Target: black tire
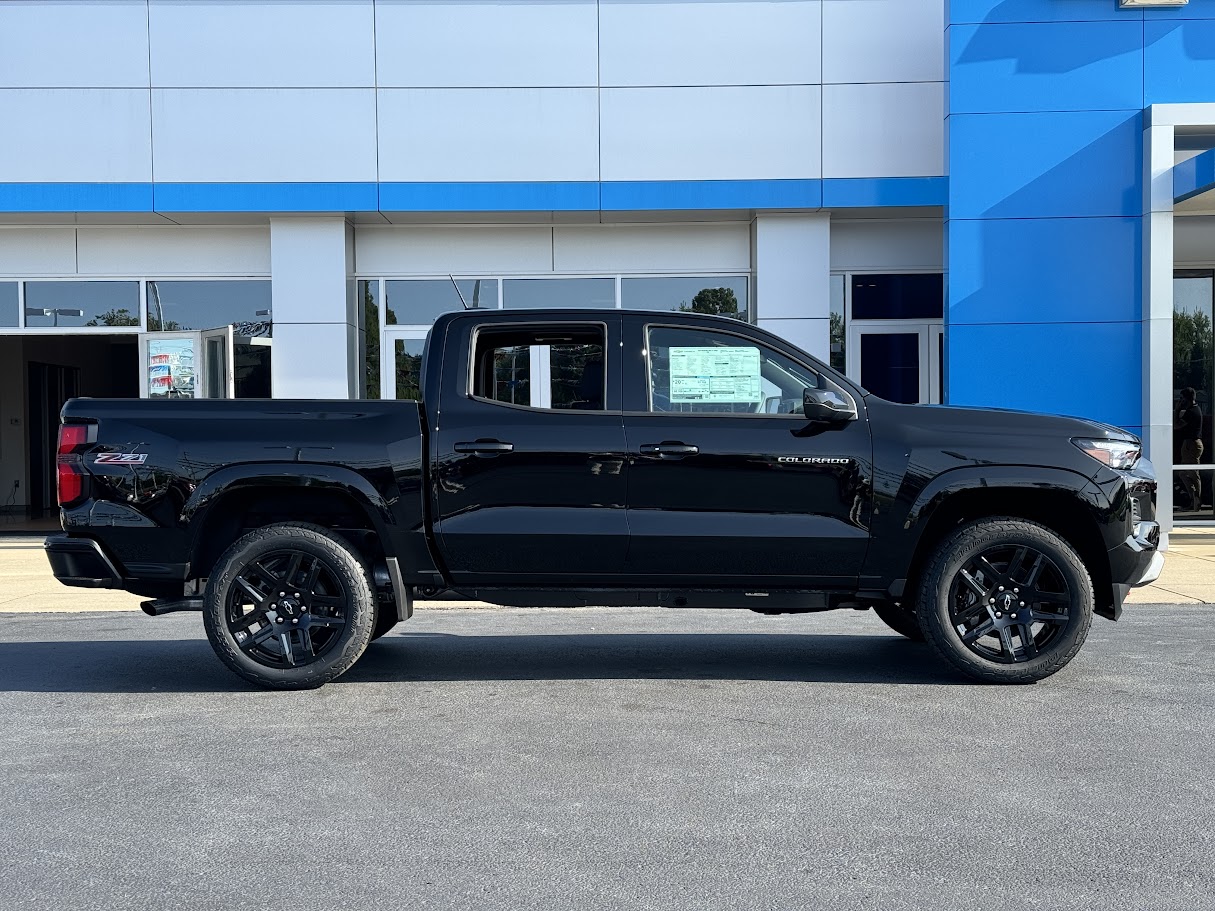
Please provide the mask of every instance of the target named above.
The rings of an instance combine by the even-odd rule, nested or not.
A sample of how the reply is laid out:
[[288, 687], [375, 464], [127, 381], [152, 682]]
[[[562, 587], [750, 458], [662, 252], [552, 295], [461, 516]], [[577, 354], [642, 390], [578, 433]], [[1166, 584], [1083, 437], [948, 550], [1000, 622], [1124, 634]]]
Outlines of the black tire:
[[203, 616], [207, 637], [220, 659], [239, 676], [260, 686], [277, 689], [304, 689], [318, 687], [340, 676], [358, 660], [370, 642], [376, 615], [374, 592], [367, 568], [345, 542], [319, 526], [291, 522], [259, 528], [241, 537], [222, 555], [213, 570], [205, 592]]
[[397, 609], [395, 604], [378, 604], [371, 640], [372, 641], [378, 640], [389, 632], [398, 624]]
[[925, 638], [913, 609], [895, 604], [876, 604], [873, 609], [876, 615], [891, 629], [909, 639], [916, 642], [924, 642]]
[[1081, 648], [1091, 624], [1094, 599], [1091, 578], [1074, 549], [1056, 533], [1036, 523], [1011, 517], [983, 519], [963, 526], [943, 540], [924, 572], [917, 600], [917, 618], [927, 640], [945, 661], [975, 680], [996, 683], [1031, 683], [1048, 677], [1068, 664]]

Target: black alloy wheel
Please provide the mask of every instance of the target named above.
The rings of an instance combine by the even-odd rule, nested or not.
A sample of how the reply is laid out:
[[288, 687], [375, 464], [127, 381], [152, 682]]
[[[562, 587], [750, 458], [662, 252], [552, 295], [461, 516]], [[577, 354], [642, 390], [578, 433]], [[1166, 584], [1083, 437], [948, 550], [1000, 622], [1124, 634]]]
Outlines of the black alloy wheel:
[[228, 667], [248, 681], [271, 688], [294, 689], [318, 687], [344, 673], [362, 654], [371, 638], [377, 610], [367, 567], [345, 541], [322, 527], [292, 522], [257, 529], [241, 537], [221, 556], [208, 581], [204, 604], [204, 623], [211, 646]]
[[1068, 663], [1084, 642], [1092, 617], [1093, 594], [1090, 576], [1072, 547], [1054, 532], [1036, 523], [1014, 519], [987, 519], [964, 526], [944, 541], [926, 572], [916, 612], [927, 638], [944, 658], [974, 678], [991, 682], [1030, 682], [1047, 677]]

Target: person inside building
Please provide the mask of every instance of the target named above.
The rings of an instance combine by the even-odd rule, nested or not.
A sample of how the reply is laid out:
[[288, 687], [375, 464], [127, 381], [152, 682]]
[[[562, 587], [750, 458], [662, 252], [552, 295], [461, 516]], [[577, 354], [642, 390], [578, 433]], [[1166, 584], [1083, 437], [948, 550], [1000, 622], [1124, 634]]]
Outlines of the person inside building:
[[[1201, 437], [1202, 425], [1202, 412], [1196, 401], [1196, 391], [1192, 386], [1181, 389], [1176, 424], [1180, 445], [1180, 463], [1188, 465], [1196, 465], [1200, 463], [1204, 449]], [[1193, 511], [1201, 509], [1201, 483], [1199, 472], [1195, 470], [1186, 470], [1178, 473], [1179, 480], [1189, 500], [1187, 509]]]

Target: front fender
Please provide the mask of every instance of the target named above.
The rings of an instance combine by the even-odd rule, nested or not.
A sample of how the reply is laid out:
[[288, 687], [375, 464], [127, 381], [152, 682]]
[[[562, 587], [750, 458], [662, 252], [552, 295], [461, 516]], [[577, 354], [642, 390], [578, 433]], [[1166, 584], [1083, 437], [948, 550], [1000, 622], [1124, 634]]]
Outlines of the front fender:
[[[923, 528], [936, 510], [949, 496], [963, 490], [986, 489], [997, 490], [1020, 489], [1034, 489], [1068, 493], [1081, 499], [1095, 509], [1104, 510], [1111, 506], [1104, 492], [1085, 475], [1068, 469], [1028, 466], [987, 464], [980, 466], [963, 466], [945, 471], [935, 477], [919, 492], [906, 516], [904, 528], [909, 531]], [[1000, 475], [994, 482], [989, 477], [994, 471]]]

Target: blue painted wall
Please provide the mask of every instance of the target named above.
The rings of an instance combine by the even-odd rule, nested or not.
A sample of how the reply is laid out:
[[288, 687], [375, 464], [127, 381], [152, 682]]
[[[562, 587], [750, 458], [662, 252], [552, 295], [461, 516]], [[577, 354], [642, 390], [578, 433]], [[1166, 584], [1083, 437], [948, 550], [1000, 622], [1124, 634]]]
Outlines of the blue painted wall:
[[946, 40], [950, 85], [946, 122], [949, 178], [946, 230], [948, 256], [947, 383], [950, 402], [1046, 410], [1091, 417], [1137, 430], [1142, 424], [1142, 235], [1143, 109], [1153, 103], [1215, 101], [1215, 2], [1196, 0], [1178, 10], [1118, 10], [1115, 0], [950, 0]]

